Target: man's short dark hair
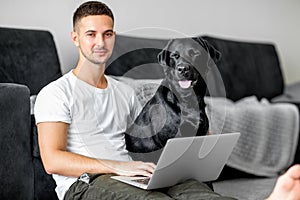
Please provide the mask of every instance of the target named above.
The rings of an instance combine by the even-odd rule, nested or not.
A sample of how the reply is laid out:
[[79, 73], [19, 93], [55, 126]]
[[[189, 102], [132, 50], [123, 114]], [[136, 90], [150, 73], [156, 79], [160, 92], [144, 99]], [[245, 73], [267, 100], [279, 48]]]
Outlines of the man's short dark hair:
[[105, 4], [101, 2], [95, 1], [89, 1], [80, 5], [74, 13], [73, 18], [73, 28], [75, 31], [75, 27], [78, 22], [78, 21], [87, 16], [94, 15], [106, 15], [110, 17], [114, 23], [114, 17], [112, 12], [110, 8]]

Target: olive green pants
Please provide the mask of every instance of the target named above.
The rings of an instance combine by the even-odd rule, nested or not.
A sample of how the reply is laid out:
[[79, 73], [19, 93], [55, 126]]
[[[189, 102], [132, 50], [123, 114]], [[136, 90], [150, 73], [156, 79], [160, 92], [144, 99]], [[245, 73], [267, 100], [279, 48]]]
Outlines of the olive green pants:
[[85, 178], [89, 179], [84, 181], [80, 178], [71, 186], [65, 195], [64, 199], [67, 200], [134, 200], [168, 200], [172, 199], [183, 200], [233, 200], [233, 198], [223, 197], [216, 193], [211, 190], [206, 184], [198, 182], [194, 180], [189, 180], [174, 186], [166, 188], [154, 190], [145, 190], [111, 179], [111, 175], [90, 175], [86, 174]]

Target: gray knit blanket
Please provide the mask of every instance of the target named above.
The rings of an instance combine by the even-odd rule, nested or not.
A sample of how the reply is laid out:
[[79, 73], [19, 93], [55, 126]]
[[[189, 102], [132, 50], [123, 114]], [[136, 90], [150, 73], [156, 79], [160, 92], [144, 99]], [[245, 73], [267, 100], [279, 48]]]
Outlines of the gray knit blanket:
[[279, 103], [271, 104], [265, 99], [258, 101], [256, 97], [252, 96], [240, 100], [236, 102], [224, 98], [206, 97], [205, 101], [207, 105], [207, 113], [210, 120], [210, 129], [212, 134], [216, 134], [232, 132], [240, 132], [241, 135], [228, 161], [227, 165], [251, 174], [271, 177], [276, 176], [284, 171], [292, 163], [295, 153], [298, 141], [299, 127], [299, 114], [296, 105], [285, 103]]
[[[276, 103], [271, 104], [265, 99], [258, 101], [256, 97], [252, 96], [240, 100], [236, 102], [223, 98], [209, 97], [205, 97], [205, 101], [207, 105], [207, 113], [210, 123], [210, 131], [215, 134], [234, 132], [240, 132], [241, 136], [228, 161], [227, 165], [252, 174], [271, 177], [276, 176], [286, 169], [292, 163], [297, 146], [299, 130], [299, 114], [296, 105], [285, 103]], [[154, 80], [142, 79], [136, 80], [125, 77], [112, 77], [127, 84], [133, 88], [142, 107], [147, 103], [154, 94], [162, 81], [161, 79], [152, 79]]]

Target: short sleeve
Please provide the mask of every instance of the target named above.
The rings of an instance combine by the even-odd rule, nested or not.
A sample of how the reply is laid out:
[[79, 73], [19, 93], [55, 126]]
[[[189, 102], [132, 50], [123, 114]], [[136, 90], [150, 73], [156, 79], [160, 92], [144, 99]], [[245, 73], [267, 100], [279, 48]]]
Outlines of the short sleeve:
[[67, 92], [60, 88], [55, 86], [54, 84], [50, 84], [42, 89], [39, 93], [36, 99], [34, 110], [35, 120], [36, 118], [36, 124], [40, 123], [41, 122], [64, 122], [69, 124], [71, 123], [70, 110], [69, 101], [70, 103], [70, 98], [67, 97]]
[[130, 120], [129, 125], [133, 125], [132, 124], [137, 117], [140, 113], [142, 109], [142, 107], [137, 97], [133, 91], [133, 94], [131, 98], [130, 105], [130, 114], [131, 122]]

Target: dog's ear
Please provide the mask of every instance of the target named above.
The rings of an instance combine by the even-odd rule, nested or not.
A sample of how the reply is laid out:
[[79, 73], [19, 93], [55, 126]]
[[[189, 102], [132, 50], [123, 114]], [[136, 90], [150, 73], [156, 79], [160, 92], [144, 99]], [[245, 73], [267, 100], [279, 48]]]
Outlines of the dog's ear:
[[194, 37], [193, 39], [199, 43], [208, 53], [211, 58], [212, 58], [215, 63], [219, 61], [221, 58], [221, 53], [213, 46], [207, 41], [205, 40], [201, 37]]
[[206, 41], [208, 47], [208, 51], [210, 56], [214, 61], [215, 63], [219, 61], [221, 58], [221, 52], [216, 49], [215, 48], [215, 47], [210, 44], [205, 40], [205, 43]]
[[158, 63], [163, 66], [167, 66], [167, 62], [166, 64], [167, 60], [167, 50], [163, 49], [158, 55], [157, 57], [158, 59]]
[[169, 47], [171, 43], [174, 40], [169, 40], [167, 44], [158, 55], [157, 57], [158, 59], [158, 63], [163, 66], [169, 66], [170, 56]]

